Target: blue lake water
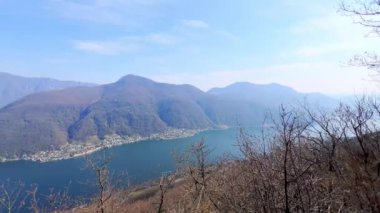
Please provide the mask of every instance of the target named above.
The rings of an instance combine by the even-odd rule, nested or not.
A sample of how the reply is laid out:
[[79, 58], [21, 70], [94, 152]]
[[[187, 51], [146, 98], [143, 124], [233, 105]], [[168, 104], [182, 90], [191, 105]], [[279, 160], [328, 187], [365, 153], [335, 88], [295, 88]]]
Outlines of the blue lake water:
[[[207, 146], [213, 150], [210, 156], [210, 160], [214, 160], [226, 153], [239, 156], [239, 148], [236, 146], [238, 133], [238, 129], [228, 129], [226, 130], [217, 130], [202, 132], [192, 137], [170, 140], [149, 140], [110, 148], [108, 152], [111, 157], [110, 166], [110, 170], [115, 173], [127, 172], [128, 181], [132, 184], [138, 184], [159, 177], [164, 172], [171, 171], [175, 171], [175, 161], [173, 158], [173, 153], [181, 153], [190, 148], [192, 144], [198, 142], [203, 138]], [[69, 186], [69, 194], [72, 196], [86, 196], [94, 192], [94, 187], [87, 183], [94, 179], [94, 175], [90, 170], [86, 169], [86, 159], [83, 157], [72, 159], [43, 163], [24, 161], [11, 162], [0, 164], [0, 181], [8, 179], [15, 181], [19, 180], [28, 185], [37, 183], [40, 193], [45, 194], [52, 188], [58, 191], [62, 191], [65, 187]], [[92, 155], [97, 155], [100, 153], [96, 153]]]

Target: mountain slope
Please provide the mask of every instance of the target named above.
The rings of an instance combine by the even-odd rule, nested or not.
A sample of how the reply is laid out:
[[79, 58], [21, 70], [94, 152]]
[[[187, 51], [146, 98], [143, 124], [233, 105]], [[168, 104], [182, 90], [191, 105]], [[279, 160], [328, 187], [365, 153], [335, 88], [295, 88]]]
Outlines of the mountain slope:
[[108, 135], [129, 136], [133, 135], [148, 136], [155, 133], [161, 133], [171, 128], [198, 129], [211, 128], [217, 125], [233, 125], [260, 120], [262, 112], [260, 107], [247, 103], [224, 100], [205, 93], [191, 85], [177, 85], [158, 83], [145, 78], [129, 75], [112, 84], [94, 87], [80, 87], [56, 91], [40, 93], [28, 96], [7, 106], [0, 110], [0, 156], [17, 156], [34, 153], [43, 150], [52, 150], [69, 143], [82, 143], [90, 141], [103, 139]]
[[273, 108], [278, 109], [278, 106], [282, 104], [286, 105], [306, 102], [312, 105], [319, 105], [325, 107], [332, 107], [337, 105], [338, 101], [334, 99], [324, 95], [316, 93], [300, 93], [293, 89], [282, 85], [273, 83], [260, 85], [261, 84], [254, 84], [246, 82], [238, 82], [223, 88], [215, 88], [211, 89], [206, 93], [218, 96], [224, 98], [249, 101], [255, 103], [265, 106], [269, 108]]
[[145, 78], [129, 75], [115, 83], [104, 86], [101, 100], [89, 106], [82, 111], [82, 116], [69, 129], [70, 135], [70, 139], [77, 140], [81, 140], [96, 135], [101, 138], [111, 134], [126, 135], [137, 134], [145, 136], [151, 134], [164, 131], [168, 128], [180, 128], [193, 129], [206, 128], [213, 125], [197, 103], [205, 94], [201, 91], [193, 87], [185, 85], [174, 85], [157, 83]]
[[115, 83], [93, 87], [79, 87], [30, 95], [0, 109], [0, 156], [11, 157], [43, 151], [54, 150], [64, 145], [90, 143], [104, 139], [108, 136], [148, 136], [158, 133], [163, 133], [172, 129], [200, 129], [211, 128], [221, 125], [235, 126], [239, 125], [248, 126], [261, 124], [268, 109], [273, 109], [281, 102], [301, 97], [303, 95], [291, 89], [279, 85], [257, 86], [245, 83], [236, 84], [223, 89], [215, 89], [206, 93], [190, 85], [178, 85], [158, 83], [146, 78], [132, 75], [127, 75]]
[[83, 83], [68, 81], [61, 81], [45, 78], [28, 78], [22, 77], [0, 72], [0, 108], [27, 95], [40, 92], [46, 91], [63, 89], [72, 87], [81, 86], [89, 86], [92, 84], [87, 84]]
[[42, 150], [52, 150], [57, 148], [62, 145], [66, 144], [68, 135], [67, 130], [72, 123], [76, 121], [83, 107], [97, 101], [101, 96], [101, 87], [92, 88], [84, 87], [79, 87], [60, 91], [44, 92], [28, 96], [7, 106], [0, 110], [0, 151], [1, 155], [9, 156], [26, 154], [36, 152]]

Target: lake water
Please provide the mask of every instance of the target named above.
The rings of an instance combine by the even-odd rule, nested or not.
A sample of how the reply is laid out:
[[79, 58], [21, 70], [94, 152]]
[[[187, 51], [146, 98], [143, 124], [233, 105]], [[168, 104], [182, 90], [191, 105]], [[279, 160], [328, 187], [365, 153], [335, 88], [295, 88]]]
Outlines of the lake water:
[[[108, 151], [111, 157], [110, 165], [110, 170], [115, 173], [126, 172], [128, 179], [131, 184], [141, 183], [159, 177], [164, 172], [171, 171], [175, 171], [175, 160], [173, 160], [173, 152], [177, 153], [181, 153], [188, 149], [193, 144], [200, 141], [203, 137], [208, 147], [213, 150], [210, 156], [211, 160], [214, 160], [226, 153], [238, 156], [239, 152], [237, 145], [238, 129], [229, 129], [225, 130], [217, 130], [202, 132], [192, 137], [170, 140], [149, 140], [110, 148]], [[72, 159], [43, 163], [24, 161], [11, 162], [0, 164], [0, 181], [8, 179], [15, 181], [19, 180], [25, 183], [27, 186], [31, 184], [37, 184], [40, 193], [45, 194], [52, 188], [58, 191], [62, 191], [65, 187], [69, 186], [69, 194], [72, 196], [86, 196], [94, 192], [94, 187], [87, 183], [94, 179], [94, 175], [90, 170], [85, 169], [86, 161], [84, 157]], [[98, 155], [98, 152], [93, 155]]]

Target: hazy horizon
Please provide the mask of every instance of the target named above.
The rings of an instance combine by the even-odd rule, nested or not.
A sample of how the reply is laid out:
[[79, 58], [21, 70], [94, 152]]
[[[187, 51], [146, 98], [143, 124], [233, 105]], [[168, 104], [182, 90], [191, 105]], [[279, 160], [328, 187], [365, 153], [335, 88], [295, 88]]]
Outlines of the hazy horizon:
[[128, 75], [134, 75], [150, 79], [159, 83], [165, 83], [177, 85], [191, 85], [196, 87], [204, 92], [206, 92], [210, 90], [211, 89], [220, 88], [224, 88], [232, 85], [238, 83], [248, 83], [256, 85], [264, 85], [262, 86], [268, 85], [275, 84], [279, 85], [293, 89], [298, 92], [305, 93], [317, 93], [330, 96], [330, 97], [339, 98], [350, 97], [355, 96], [360, 97], [363, 95], [379, 95], [380, 91], [366, 92], [366, 91], [347, 93], [325, 93], [317, 91], [301, 91], [294, 88], [288, 85], [283, 84], [276, 82], [263, 83], [259, 83], [248, 81], [243, 81], [245, 80], [228, 83], [224, 85], [220, 85], [213, 87], [206, 88], [206, 89], [198, 87], [195, 85], [190, 83], [182, 82], [167, 82], [159, 80], [151, 79], [148, 77], [136, 74], [131, 73], [121, 76], [115, 80], [110, 82], [100, 83], [84, 81], [79, 81], [75, 79], [59, 79], [50, 77], [38, 76], [22, 76], [15, 74], [4, 72], [0, 72], [1, 73], [9, 74], [14, 75], [19, 77], [32, 78], [39, 78], [55, 80], [62, 81], [71, 81], [81, 83], [87, 83], [97, 85], [102, 85], [111, 84], [116, 82], [121, 78]]
[[315, 92], [332, 95], [367, 94], [378, 93], [379, 89], [373, 75], [364, 68], [347, 66], [346, 62], [354, 55], [374, 51], [379, 43], [378, 39], [368, 36], [368, 29], [354, 23], [351, 18], [338, 13], [339, 1], [300, 2], [293, 0], [267, 1], [263, 2], [247, 0], [226, 2], [222, 5], [215, 1], [200, 1], [146, 0], [142, 1], [128, 0], [88, 0], [84, 1], [66, 0], [43, 0], [38, 2], [8, 1], [0, 1], [0, 24], [3, 30], [0, 36], [0, 71], [26, 77], [40, 77], [103, 84], [117, 81], [120, 77], [130, 74], [142, 76], [161, 82], [179, 84], [191, 84], [205, 91], [214, 87], [223, 87], [236, 82], [249, 82], [257, 84], [276, 83], [290, 87], [300, 92]]

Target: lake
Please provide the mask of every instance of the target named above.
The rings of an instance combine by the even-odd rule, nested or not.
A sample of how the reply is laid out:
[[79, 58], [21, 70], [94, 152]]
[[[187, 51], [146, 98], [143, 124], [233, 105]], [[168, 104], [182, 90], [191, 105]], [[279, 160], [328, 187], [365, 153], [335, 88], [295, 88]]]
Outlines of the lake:
[[[108, 152], [111, 159], [109, 167], [113, 173], [127, 172], [128, 181], [132, 184], [142, 183], [159, 177], [164, 172], [171, 171], [175, 171], [175, 161], [173, 158], [173, 153], [182, 153], [190, 148], [192, 144], [198, 142], [203, 138], [207, 146], [213, 150], [210, 156], [210, 160], [214, 160], [226, 153], [239, 156], [239, 149], [236, 145], [237, 143], [238, 129], [229, 129], [225, 130], [214, 130], [202, 132], [192, 137], [169, 140], [150, 140], [109, 148]], [[86, 169], [86, 157], [42, 163], [26, 161], [7, 162], [0, 165], [0, 181], [8, 179], [15, 181], [19, 180], [23, 182], [28, 186], [31, 184], [37, 184], [40, 193], [45, 194], [51, 189], [62, 191], [69, 186], [69, 192], [70, 196], [87, 196], [94, 192], [94, 188], [89, 182], [94, 179], [94, 175], [90, 170]], [[92, 155], [99, 155], [99, 152]]]

